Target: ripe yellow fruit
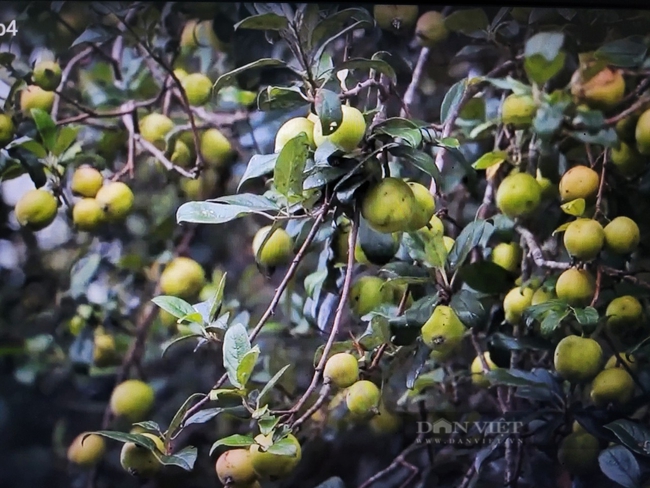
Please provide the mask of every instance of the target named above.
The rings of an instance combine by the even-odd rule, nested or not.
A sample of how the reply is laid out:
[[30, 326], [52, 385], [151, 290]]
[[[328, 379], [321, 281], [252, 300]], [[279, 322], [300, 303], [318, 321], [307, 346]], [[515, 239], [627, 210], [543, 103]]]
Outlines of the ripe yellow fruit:
[[216, 462], [215, 468], [219, 479], [224, 486], [231, 486], [248, 485], [254, 483], [258, 476], [253, 468], [251, 452], [247, 449], [241, 448], [226, 451], [220, 455]]
[[579, 165], [568, 170], [562, 177], [559, 184], [560, 195], [562, 202], [568, 202], [582, 197], [587, 202], [593, 201], [596, 196], [598, 190], [600, 178], [597, 172], [587, 166]]
[[366, 123], [363, 114], [358, 109], [345, 105], [341, 105], [342, 115], [341, 125], [333, 132], [326, 136], [323, 135], [322, 125], [319, 117], [314, 124], [313, 135], [313, 139], [316, 146], [321, 146], [327, 140], [338, 146], [346, 152], [351, 152], [356, 149], [362, 140], [366, 130]]
[[[638, 360], [634, 356], [624, 353], [619, 354], [620, 359], [631, 371], [636, 372], [638, 368], [639, 364]], [[623, 365], [619, 361], [616, 355], [612, 355], [605, 365], [604, 369], [621, 368], [625, 369]]]
[[143, 420], [153, 407], [155, 397], [154, 392], [152, 387], [143, 381], [131, 379], [123, 382], [116, 386], [111, 395], [110, 402], [110, 406], [111, 410], [115, 416], [127, 418], [130, 421], [135, 423]]
[[586, 270], [581, 270], [574, 268], [570, 268], [562, 273], [557, 280], [555, 290], [557, 296], [560, 300], [564, 300], [572, 306], [584, 306], [588, 304], [592, 298], [595, 291], [595, 281], [592, 275]]
[[83, 165], [74, 171], [71, 181], [71, 190], [75, 195], [90, 198], [95, 197], [100, 188], [103, 186], [104, 179], [100, 171], [88, 165]]
[[[146, 448], [130, 442], [128, 442], [123, 445], [120, 455], [120, 463], [123, 468], [132, 475], [141, 478], [149, 478], [153, 476], [160, 470], [162, 466], [155, 454]], [[159, 456], [164, 455], [165, 447], [163, 441], [158, 436], [148, 433], [143, 433], [142, 435], [147, 437], [155, 443]]]
[[419, 183], [413, 182], [409, 182], [408, 184], [413, 194], [415, 201], [415, 203], [409, 228], [409, 230], [415, 231], [426, 226], [434, 215], [436, 206], [434, 198], [427, 187]]
[[[488, 387], [490, 385], [490, 381], [485, 376], [483, 368], [483, 363], [480, 356], [476, 356], [471, 365], [470, 369], [472, 382], [477, 386], [484, 388]], [[497, 369], [498, 367], [491, 359], [489, 351], [485, 351], [483, 355], [490, 371]]]
[[162, 294], [174, 296], [188, 300], [195, 299], [205, 284], [206, 279], [204, 269], [199, 263], [188, 257], [176, 257], [167, 264], [160, 277], [160, 286]]
[[283, 228], [277, 228], [264, 244], [264, 241], [271, 230], [273, 226], [267, 226], [258, 230], [253, 240], [252, 245], [253, 253], [259, 264], [269, 267], [281, 266], [289, 262], [292, 254], [293, 242], [288, 233]]
[[351, 414], [358, 418], [362, 418], [369, 417], [378, 413], [378, 409], [381, 398], [381, 394], [380, 390], [373, 382], [366, 380], [360, 380], [348, 388], [346, 396], [346, 405]]
[[350, 308], [355, 315], [361, 317], [372, 311], [382, 304], [391, 302], [392, 294], [390, 289], [384, 285], [384, 280], [375, 276], [364, 276], [357, 279], [350, 289], [348, 301]]
[[10, 115], [4, 114], [0, 114], [0, 147], [3, 147], [13, 140], [15, 133], [15, 126], [13, 120]]
[[571, 335], [562, 339], [556, 347], [554, 355], [554, 365], [557, 372], [562, 378], [572, 383], [586, 383], [596, 376], [602, 367], [602, 357], [603, 355], [601, 346], [593, 339]]
[[185, 77], [189, 74], [185, 69], [181, 68], [177, 68], [173, 70], [173, 72], [177, 79], [182, 82]]
[[650, 108], [649, 110], [644, 111], [638, 119], [635, 129], [635, 137], [637, 149], [641, 155], [650, 155]]
[[301, 133], [305, 132], [310, 147], [315, 147], [314, 138], [314, 122], [304, 117], [296, 117], [287, 121], [281, 126], [276, 135], [274, 152], [279, 153], [288, 141], [296, 137]]
[[56, 217], [58, 206], [58, 200], [53, 194], [46, 190], [40, 189], [34, 189], [25, 193], [18, 201], [14, 209], [15, 216], [20, 225], [34, 231], [40, 230], [50, 225]]
[[549, 291], [542, 287], [539, 287], [534, 293], [532, 297], [531, 304], [532, 306], [537, 305], [552, 300], [557, 299], [557, 297], [553, 291]]
[[327, 361], [324, 368], [323, 375], [324, 379], [329, 381], [339, 388], [346, 388], [356, 382], [359, 378], [359, 372], [358, 361], [356, 357], [349, 353], [338, 353], [330, 357]]
[[133, 206], [135, 197], [131, 189], [124, 182], [111, 182], [101, 188], [97, 193], [95, 198], [102, 207], [108, 220], [115, 222], [123, 220], [130, 214]]
[[31, 112], [32, 109], [40, 109], [50, 114], [54, 101], [54, 92], [44, 90], [36, 85], [29, 85], [28, 87], [21, 91], [20, 102], [21, 111], [23, 112], [25, 116], [30, 118], [32, 117]]
[[502, 213], [511, 218], [525, 217], [533, 213], [537, 208], [541, 201], [541, 188], [534, 177], [526, 173], [516, 173], [508, 176], [502, 181], [498, 188], [496, 198], [496, 203], [498, 208]]
[[183, 167], [188, 167], [192, 162], [192, 153], [188, 146], [181, 140], [177, 139], [174, 144], [174, 150], [170, 158], [170, 161], [178, 166]]
[[586, 432], [579, 432], [570, 434], [562, 440], [558, 452], [558, 459], [561, 465], [570, 473], [576, 475], [588, 474], [598, 468], [598, 458], [600, 451], [600, 447], [598, 439], [594, 436]]
[[421, 46], [431, 48], [448, 37], [449, 33], [444, 23], [444, 17], [440, 12], [434, 11], [428, 11], [419, 17], [416, 26], [416, 40]]
[[94, 364], [99, 367], [105, 367], [114, 363], [117, 358], [115, 341], [112, 335], [102, 332], [96, 332], [94, 337], [93, 360]]
[[52, 61], [42, 61], [35, 64], [33, 71], [33, 78], [34, 84], [47, 91], [54, 91], [60, 85], [62, 74], [60, 65], [56, 62]]
[[225, 135], [216, 128], [210, 128], [203, 132], [200, 139], [200, 150], [204, 160], [208, 164], [217, 167], [219, 167], [226, 163], [231, 157], [233, 152], [231, 144]]
[[510, 273], [516, 273], [520, 266], [523, 253], [521, 247], [516, 243], [499, 243], [493, 248], [490, 260]]
[[141, 135], [143, 139], [155, 145], [159, 149], [165, 149], [165, 137], [174, 127], [174, 123], [168, 116], [158, 113], [151, 113], [140, 119], [139, 126], [140, 135]]
[[371, 187], [363, 197], [361, 213], [371, 227], [379, 232], [388, 233], [401, 232], [409, 229], [413, 218], [416, 201], [414, 194], [408, 184], [401, 179], [392, 177], [388, 177]]
[[378, 410], [378, 414], [372, 417], [369, 422], [370, 427], [377, 435], [390, 434], [398, 431], [402, 424], [402, 420], [400, 416], [388, 410], [385, 406], [383, 402], [380, 402]]
[[180, 44], [182, 48], [189, 49], [194, 49], [198, 47], [211, 47], [219, 51], [223, 51], [225, 47], [223, 43], [218, 38], [214, 32], [212, 20], [207, 20], [199, 21], [195, 19], [187, 21], [181, 34]]
[[606, 310], [607, 324], [607, 329], [613, 334], [617, 336], [624, 337], [628, 336], [635, 331], [635, 329], [641, 325], [643, 316], [643, 309], [641, 304], [638, 299], [629, 295], [614, 298], [609, 304]]
[[612, 148], [610, 160], [621, 175], [629, 178], [633, 178], [643, 171], [647, 166], [647, 160], [638, 152], [636, 148], [631, 146], [624, 142], [621, 142], [619, 148]]
[[417, 5], [375, 5], [373, 9], [373, 15], [377, 24], [381, 29], [390, 31], [396, 33], [407, 31], [414, 26], [418, 18], [419, 9]]
[[623, 368], [609, 368], [602, 371], [596, 376], [592, 382], [590, 396], [595, 405], [602, 407], [612, 403], [621, 406], [627, 404], [632, 398], [635, 386], [634, 381], [630, 374]]
[[74, 204], [72, 213], [73, 223], [76, 228], [80, 230], [90, 232], [96, 230], [105, 220], [105, 214], [103, 209], [96, 199], [92, 198], [85, 198]]
[[518, 324], [521, 320], [523, 316], [523, 312], [532, 304], [532, 297], [534, 293], [534, 289], [527, 287], [523, 288], [519, 287], [515, 287], [505, 296], [503, 304], [506, 321], [511, 324]]
[[431, 316], [421, 328], [422, 339], [425, 344], [442, 356], [452, 353], [460, 344], [466, 331], [465, 327], [451, 307], [444, 305], [437, 305]]
[[105, 452], [105, 441], [101, 436], [85, 432], [78, 435], [71, 443], [67, 451], [67, 458], [70, 462], [82, 467], [90, 467], [96, 465], [102, 458]]
[[249, 449], [252, 466], [255, 473], [261, 478], [270, 478], [274, 479], [287, 477], [294, 470], [299, 463], [302, 457], [301, 445], [297, 439], [293, 434], [289, 434], [285, 439], [295, 446], [296, 451], [293, 455], [287, 456], [271, 453], [262, 449], [268, 449], [272, 442], [271, 436], [266, 436], [261, 434], [255, 437], [256, 444], [252, 444]]
[[634, 251], [640, 242], [640, 233], [638, 225], [631, 218], [620, 216], [615, 218], [605, 226], [604, 231], [606, 249], [617, 254], [628, 254]]
[[202, 106], [210, 100], [212, 93], [212, 82], [207, 76], [201, 73], [195, 73], [186, 75], [181, 81], [181, 85], [185, 92], [191, 106]]
[[589, 107], [604, 110], [609, 110], [621, 102], [625, 94], [625, 81], [621, 70], [614, 70], [609, 68], [605, 68], [587, 81], [583, 83], [581, 72], [577, 70], [574, 74], [571, 81], [571, 93], [579, 103], [586, 103]]
[[511, 94], [505, 99], [501, 108], [501, 116], [503, 124], [510, 124], [517, 128], [524, 128], [531, 125], [537, 111], [537, 106], [531, 95], [519, 95]]
[[444, 225], [441, 219], [434, 215], [430, 219], [427, 227], [423, 227], [420, 231], [427, 233], [436, 234], [444, 234]]
[[605, 238], [605, 234], [602, 226], [598, 221], [584, 218], [585, 219], [578, 219], [570, 223], [564, 233], [563, 241], [566, 249], [570, 255], [584, 261], [588, 261], [594, 259], [600, 252], [604, 246]]

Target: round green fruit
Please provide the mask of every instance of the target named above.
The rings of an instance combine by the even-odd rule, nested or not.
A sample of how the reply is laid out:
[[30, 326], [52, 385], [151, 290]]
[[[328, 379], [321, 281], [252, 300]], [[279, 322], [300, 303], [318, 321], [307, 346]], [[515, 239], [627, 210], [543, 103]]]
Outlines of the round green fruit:
[[614, 404], [620, 406], [626, 405], [632, 398], [634, 393], [635, 385], [633, 378], [624, 368], [610, 368], [602, 370], [594, 379], [591, 386], [590, 397], [596, 406], [603, 407], [609, 404]]
[[533, 98], [529, 95], [519, 95], [511, 94], [505, 99], [501, 108], [501, 117], [504, 124], [512, 125], [516, 128], [524, 128], [531, 125], [537, 111], [537, 106]]
[[348, 388], [346, 396], [346, 405], [351, 414], [358, 418], [362, 418], [371, 416], [377, 414], [381, 396], [380, 390], [373, 382], [366, 380], [360, 380]]
[[254, 483], [257, 479], [258, 475], [253, 468], [251, 452], [247, 449], [241, 448], [226, 451], [220, 455], [216, 462], [215, 468], [218, 477], [222, 484], [226, 486], [233, 486], [248, 485]]
[[174, 127], [174, 123], [168, 116], [158, 113], [151, 113], [140, 119], [139, 126], [140, 135], [143, 139], [155, 145], [159, 149], [165, 149], [165, 137]]
[[586, 432], [578, 432], [570, 434], [562, 440], [558, 452], [558, 460], [563, 467], [570, 473], [574, 475], [584, 475], [598, 469], [598, 458], [600, 451], [600, 447], [598, 439], [594, 436]]
[[560, 195], [562, 202], [568, 202], [580, 198], [584, 199], [587, 203], [593, 201], [596, 196], [599, 186], [600, 179], [598, 173], [587, 166], [579, 165], [568, 170], [562, 177], [559, 184]]
[[402, 424], [402, 420], [400, 416], [393, 413], [386, 408], [383, 402], [380, 402], [378, 410], [378, 414], [372, 417], [369, 422], [369, 426], [374, 433], [380, 435], [394, 434], [399, 430]]
[[428, 11], [420, 16], [416, 24], [416, 40], [421, 46], [431, 48], [448, 38], [449, 33], [445, 25], [444, 17], [439, 11]]
[[650, 108], [641, 114], [637, 121], [635, 129], [635, 139], [638, 152], [643, 155], [650, 155]]
[[192, 152], [188, 146], [181, 139], [177, 139], [174, 144], [174, 149], [172, 154], [169, 160], [176, 165], [184, 168], [189, 167], [192, 162]]
[[290, 434], [279, 442], [285, 443], [289, 442], [295, 447], [295, 451], [293, 455], [282, 455], [276, 454], [266, 451], [271, 445], [272, 440], [270, 436], [265, 436], [261, 434], [255, 437], [256, 443], [251, 445], [249, 449], [253, 468], [255, 473], [262, 479], [270, 478], [274, 479], [287, 477], [296, 467], [299, 463], [302, 457], [302, 451], [300, 443], [294, 435]]
[[589, 261], [595, 258], [599, 254], [603, 247], [605, 242], [605, 234], [602, 226], [597, 220], [586, 219], [578, 219], [570, 223], [564, 233], [563, 241], [566, 249], [571, 256], [583, 261]]
[[[135, 443], [128, 442], [123, 445], [120, 455], [120, 465], [130, 474], [139, 478], [149, 478], [154, 476], [161, 469], [162, 465], [154, 453], [145, 447], [140, 446]], [[142, 435], [147, 437], [154, 442], [159, 456], [164, 455], [165, 447], [163, 441], [158, 436], [148, 433], [143, 433]]]
[[301, 133], [305, 133], [310, 147], [315, 147], [314, 140], [314, 123], [306, 117], [296, 117], [287, 121], [281, 126], [276, 135], [274, 152], [279, 153], [288, 141], [296, 137]]
[[206, 279], [204, 269], [199, 263], [188, 257], [176, 257], [167, 264], [160, 277], [160, 286], [162, 294], [174, 296], [184, 299], [190, 300], [196, 298], [199, 293], [205, 284]]
[[122, 221], [131, 213], [135, 198], [131, 189], [124, 182], [111, 182], [101, 188], [94, 197], [103, 209], [108, 220], [115, 222]]
[[27, 192], [19, 199], [14, 209], [15, 216], [20, 225], [34, 231], [41, 230], [48, 226], [55, 220], [58, 207], [58, 200], [53, 194], [46, 190], [40, 189], [35, 189]]
[[582, 80], [582, 75], [580, 71], [576, 71], [573, 76], [571, 82], [571, 93], [576, 99], [578, 103], [585, 103], [592, 108], [604, 110], [608, 110], [619, 104], [623, 99], [625, 95], [625, 81], [621, 70], [614, 70], [606, 67], [584, 83]]
[[595, 281], [592, 275], [586, 270], [571, 268], [563, 272], [559, 277], [556, 283], [555, 291], [558, 298], [567, 302], [572, 306], [583, 306], [588, 305], [592, 298], [595, 291]]
[[526, 217], [534, 212], [541, 202], [541, 188], [534, 177], [526, 173], [516, 173], [508, 176], [502, 181], [497, 190], [496, 201], [497, 206], [501, 212], [510, 218]]
[[219, 167], [226, 163], [231, 157], [233, 153], [232, 146], [230, 142], [222, 132], [215, 128], [210, 128], [203, 132], [200, 138], [200, 148], [201, 154], [206, 163], [215, 167]]
[[30, 85], [21, 91], [20, 102], [21, 111], [28, 117], [32, 118], [31, 111], [33, 109], [40, 109], [48, 113], [51, 112], [54, 101], [54, 92], [44, 90], [38, 86], [34, 85]]
[[359, 372], [358, 361], [356, 357], [349, 353], [339, 353], [332, 356], [327, 360], [323, 373], [324, 378], [339, 388], [347, 388], [359, 380]]
[[363, 276], [356, 280], [351, 288], [348, 300], [350, 308], [356, 316], [361, 317], [374, 310], [381, 304], [390, 302], [392, 298], [392, 294], [390, 289], [384, 285], [384, 280], [375, 276]]
[[113, 336], [104, 332], [99, 333], [95, 333], [93, 348], [93, 363], [99, 367], [105, 367], [114, 363], [117, 359], [116, 344]]
[[13, 140], [15, 133], [15, 126], [12, 117], [6, 114], [0, 114], [0, 147], [3, 147]]
[[371, 227], [379, 232], [386, 233], [391, 233], [405, 231], [410, 228], [417, 203], [411, 187], [400, 178], [388, 177], [371, 187], [362, 199], [361, 213]]
[[620, 174], [625, 177], [632, 178], [640, 174], [647, 166], [647, 160], [633, 147], [624, 142], [621, 142], [618, 148], [612, 148], [611, 153], [611, 161]]
[[634, 251], [640, 242], [640, 233], [638, 225], [631, 218], [620, 216], [615, 218], [606, 225], [604, 229], [605, 246], [607, 250], [617, 254], [628, 254]]
[[603, 354], [601, 346], [593, 339], [571, 335], [562, 339], [558, 344], [555, 350], [554, 357], [554, 365], [557, 372], [562, 378], [572, 383], [586, 383], [595, 377], [602, 368], [602, 364]]
[[104, 222], [105, 214], [101, 205], [93, 198], [83, 198], [74, 205], [72, 213], [73, 222], [75, 227], [80, 230], [89, 232], [95, 230]]
[[75, 438], [70, 445], [67, 451], [67, 459], [72, 463], [85, 468], [93, 466], [100, 462], [105, 452], [105, 441], [101, 436], [84, 432]]
[[35, 64], [33, 71], [33, 78], [34, 84], [47, 91], [54, 91], [59, 86], [62, 77], [62, 73], [60, 65], [53, 61], [42, 61]]
[[417, 5], [375, 5], [373, 9], [374, 18], [377, 24], [381, 29], [390, 31], [396, 33], [400, 33], [411, 29], [415, 24], [418, 18], [419, 8]]
[[116, 386], [112, 393], [110, 400], [110, 408], [114, 415], [119, 417], [123, 417], [132, 422], [138, 422], [143, 420], [153, 407], [155, 397], [154, 392], [152, 387], [143, 381], [131, 379], [123, 382]]
[[202, 106], [210, 100], [212, 93], [212, 82], [207, 76], [201, 73], [192, 73], [194, 74], [189, 74], [182, 79], [181, 84], [182, 88], [184, 89], [190, 105], [195, 106]]
[[258, 230], [253, 240], [252, 245], [253, 253], [258, 263], [263, 266], [270, 267], [281, 266], [287, 264], [291, 259], [293, 246], [293, 242], [290, 236], [284, 229], [280, 228], [275, 229], [272, 235], [264, 242], [267, 236], [272, 229], [272, 226], [267, 226]]
[[642, 323], [643, 315], [643, 308], [638, 299], [629, 295], [614, 298], [609, 304], [605, 313], [607, 320], [607, 329], [614, 335], [618, 337], [627, 337], [633, 334]]
[[104, 178], [100, 171], [88, 165], [83, 165], [74, 171], [71, 181], [71, 190], [74, 195], [90, 198], [95, 197], [100, 188], [103, 186]]
[[315, 119], [313, 133], [313, 139], [316, 146], [319, 147], [327, 140], [344, 150], [346, 152], [351, 152], [358, 147], [364, 136], [366, 129], [366, 123], [363, 115], [358, 109], [345, 105], [341, 105], [342, 115], [341, 125], [333, 132], [326, 136], [324, 135], [320, 118]]
[[534, 289], [527, 287], [523, 288], [519, 287], [515, 287], [505, 296], [503, 304], [505, 314], [505, 318], [507, 322], [514, 325], [519, 323], [523, 316], [524, 310], [532, 305], [532, 297], [534, 293]]
[[548, 301], [557, 299], [557, 297], [553, 291], [549, 291], [542, 287], [539, 287], [534, 293], [532, 297], [531, 304], [533, 306], [538, 305], [544, 303]]
[[[471, 374], [471, 379], [473, 383], [477, 386], [484, 388], [488, 387], [490, 385], [490, 381], [485, 376], [483, 365], [483, 361], [482, 361], [480, 356], [476, 356], [472, 363], [470, 368]], [[489, 351], [485, 351], [483, 355], [489, 371], [497, 369], [498, 367], [491, 359]]]
[[407, 183], [413, 194], [415, 201], [415, 203], [410, 224], [409, 230], [415, 231], [426, 226], [434, 215], [436, 206], [434, 198], [427, 187], [419, 183], [413, 182]]
[[431, 316], [421, 328], [422, 339], [424, 343], [440, 355], [444, 356], [456, 350], [460, 344], [466, 331], [465, 327], [451, 307], [444, 305], [437, 305]]
[[491, 255], [491, 261], [507, 271], [511, 273], [516, 273], [520, 267], [523, 254], [521, 247], [516, 243], [498, 243], [493, 249]]

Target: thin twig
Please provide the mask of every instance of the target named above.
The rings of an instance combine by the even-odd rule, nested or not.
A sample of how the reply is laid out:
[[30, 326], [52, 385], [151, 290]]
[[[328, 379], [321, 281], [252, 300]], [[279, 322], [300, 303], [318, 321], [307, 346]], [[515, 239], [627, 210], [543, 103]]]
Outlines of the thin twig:
[[325, 382], [322, 387], [317, 400], [304, 414], [293, 423], [292, 429], [297, 429], [303, 423], [308, 419], [318, 410], [319, 410], [326, 400], [331, 388], [330, 382]]
[[543, 268], [561, 270], [565, 270], [571, 267], [570, 263], [545, 260], [543, 253], [532, 232], [520, 225], [516, 225], [515, 229], [525, 240], [530, 252], [532, 258], [536, 265]]
[[172, 171], [172, 170], [188, 178], [195, 178], [195, 174], [181, 167], [174, 164], [153, 144], [143, 138], [140, 134], [134, 133], [132, 136], [136, 142], [145, 150], [154, 156], [167, 170]]
[[359, 488], [368, 488], [376, 482], [390, 473], [401, 465], [406, 467], [412, 472], [407, 482], [411, 480], [417, 473], [417, 468], [406, 461], [406, 457], [412, 453], [427, 446], [426, 443], [420, 442], [422, 443], [413, 443], [405, 449], [393, 460], [389, 466], [372, 476], [359, 486]]
[[430, 53], [430, 48], [426, 47], [423, 47], [420, 52], [416, 65], [414, 69], [412, 78], [403, 98], [404, 104], [402, 108], [400, 116], [403, 117], [410, 117], [410, 111], [412, 104], [413, 106], [416, 91], [420, 84], [424, 69]]
[[[61, 76], [61, 81], [59, 85], [62, 90], [76, 64], [78, 63], [86, 57], [93, 51], [93, 47], [88, 47], [81, 51], [69, 60], [65, 67], [62, 71]], [[51, 118], [56, 122], [59, 107], [60, 103], [60, 97], [57, 95], [55, 98], [51, 112]]]

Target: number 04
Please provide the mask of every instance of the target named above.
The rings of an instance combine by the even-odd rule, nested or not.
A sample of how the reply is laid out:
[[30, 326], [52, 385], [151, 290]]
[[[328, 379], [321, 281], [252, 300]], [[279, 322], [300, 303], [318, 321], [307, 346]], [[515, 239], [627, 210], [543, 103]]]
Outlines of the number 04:
[[3, 24], [5, 23], [0, 23], [0, 37], [5, 35], [7, 33], [11, 33], [14, 37], [17, 33], [16, 21], [12, 20], [8, 25]]

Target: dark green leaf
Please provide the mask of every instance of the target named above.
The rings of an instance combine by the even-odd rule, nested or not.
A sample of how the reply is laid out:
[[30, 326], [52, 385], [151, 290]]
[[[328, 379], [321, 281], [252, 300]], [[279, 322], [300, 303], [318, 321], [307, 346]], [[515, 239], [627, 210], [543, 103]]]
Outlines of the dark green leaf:
[[484, 220], [476, 220], [465, 227], [461, 232], [455, 241], [447, 260], [451, 269], [454, 270], [461, 266], [473, 248], [480, 246], [485, 246], [495, 230], [494, 224]]
[[642, 64], [647, 52], [647, 47], [642, 36], [632, 36], [624, 39], [619, 39], [605, 44], [595, 51], [594, 56], [597, 59], [606, 61], [609, 64], [625, 68], [631, 68], [636, 67]]
[[544, 382], [539, 379], [534, 373], [522, 370], [499, 368], [484, 374], [494, 384], [518, 387], [534, 387], [547, 386]]
[[161, 358], [165, 358], [167, 351], [173, 346], [181, 342], [184, 342], [191, 339], [200, 339], [204, 337], [203, 334], [194, 333], [196, 334], [189, 334], [180, 336], [170, 340], [164, 343], [161, 347]]
[[605, 425], [605, 428], [613, 432], [623, 445], [627, 447], [636, 453], [646, 456], [650, 456], [650, 429], [647, 427], [635, 421], [627, 419], [620, 419]]
[[395, 255], [399, 246], [399, 240], [394, 238], [393, 234], [381, 233], [371, 228], [365, 219], [360, 219], [359, 231], [357, 239], [357, 243], [361, 248], [366, 257], [371, 263], [381, 265], [388, 263]]
[[210, 456], [217, 448], [221, 446], [233, 447], [246, 448], [256, 443], [254, 439], [250, 436], [236, 434], [223, 438], [215, 442], [212, 446], [210, 450]]
[[171, 455], [161, 456], [160, 461], [163, 465], [169, 466], [171, 465], [179, 467], [186, 471], [192, 471], [198, 454], [197, 448], [193, 446], [188, 446], [176, 453]]
[[383, 74], [389, 78], [391, 82], [395, 83], [397, 79], [394, 69], [385, 61], [378, 59], [369, 60], [369, 59], [354, 58], [340, 64], [336, 67], [337, 72], [345, 69], [352, 70], [357, 69], [367, 71], [373, 69], [377, 72]]
[[406, 160], [433, 178], [439, 184], [441, 177], [440, 172], [436, 165], [434, 160], [430, 155], [423, 151], [407, 146], [402, 145], [402, 146], [393, 147], [388, 151], [393, 155]]
[[80, 129], [77, 127], [65, 126], [60, 129], [54, 146], [52, 152], [55, 156], [59, 156], [65, 152], [75, 140]]
[[[320, 60], [327, 46], [336, 39], [341, 36], [349, 32], [362, 28], [369, 28], [373, 26], [372, 18], [368, 18], [367, 20], [361, 20], [356, 22], [340, 31], [336, 32], [330, 37], [318, 43], [319, 45], [314, 54], [313, 59]], [[318, 44], [314, 41], [313, 44], [315, 46]], [[326, 20], [322, 22], [326, 22], [330, 19], [326, 19]], [[317, 28], [317, 30], [320, 26], [320, 23]]]
[[612, 127], [600, 130], [599, 132], [593, 134], [585, 131], [574, 131], [570, 133], [574, 138], [582, 142], [590, 144], [596, 144], [611, 148], [616, 147], [619, 142], [618, 136], [615, 130]]
[[580, 325], [593, 325], [598, 323], [599, 319], [599, 315], [596, 309], [592, 307], [587, 307], [583, 309], [577, 308], [572, 310], [576, 318], [576, 319]]
[[239, 366], [244, 357], [251, 349], [251, 344], [246, 329], [242, 324], [236, 323], [227, 329], [224, 337], [223, 346], [223, 363], [227, 373], [230, 383], [239, 388], [245, 387], [240, 382], [237, 374]]
[[524, 62], [524, 68], [529, 79], [539, 85], [542, 85], [555, 76], [563, 69], [566, 61], [566, 53], [560, 52], [552, 61], [548, 61], [541, 53], [534, 54], [526, 58]]
[[462, 323], [468, 328], [481, 327], [487, 319], [487, 315], [485, 309], [480, 301], [479, 301], [475, 292], [471, 292], [467, 290], [461, 290], [453, 296], [449, 305], [454, 311]]
[[554, 348], [551, 343], [540, 338], [532, 337], [513, 337], [496, 331], [490, 338], [491, 344], [498, 348], [510, 350], [551, 350]]
[[505, 269], [498, 265], [490, 261], [482, 261], [463, 266], [459, 268], [459, 277], [471, 288], [482, 293], [497, 294], [507, 291], [511, 286], [511, 277]]
[[328, 136], [337, 130], [340, 126], [342, 122], [343, 112], [342, 114], [341, 101], [337, 93], [326, 89], [320, 89], [315, 98], [315, 110], [321, 122], [322, 132], [323, 136]]
[[261, 402], [263, 398], [266, 394], [270, 392], [280, 379], [281, 377], [291, 365], [286, 365], [278, 371], [267, 383], [260, 392], [258, 396], [258, 409], [260, 405], [259, 402]]
[[418, 340], [412, 364], [407, 374], [406, 383], [406, 387], [409, 389], [413, 389], [416, 381], [420, 375], [429, 359], [432, 350], [420, 340]]
[[178, 410], [174, 416], [165, 435], [164, 441], [166, 445], [169, 443], [172, 438], [176, 435], [179, 428], [182, 424], [183, 419], [188, 411], [194, 403], [195, 398], [196, 399], [205, 397], [205, 395], [201, 393], [194, 393], [187, 398], [182, 405]]
[[263, 58], [242, 66], [220, 76], [213, 85], [213, 97], [216, 97], [217, 93], [225, 86], [235, 83], [237, 76], [242, 73], [248, 70], [269, 67], [286, 67], [286, 63], [278, 59], [270, 58]]
[[279, 210], [280, 208], [276, 202], [264, 196], [251, 193], [245, 193], [241, 194], [225, 195], [211, 201], [218, 203], [223, 203], [233, 205], [238, 205], [261, 211], [275, 210]]
[[90, 432], [86, 435], [94, 434], [124, 443], [133, 443], [148, 450], [163, 455], [159, 451], [154, 441], [150, 438], [142, 434], [134, 434], [115, 431], [93, 431], [95, 432]]
[[272, 173], [275, 167], [278, 156], [277, 152], [272, 154], [262, 155], [256, 154], [250, 160], [238, 186], [238, 191], [244, 183], [249, 180], [255, 178]]
[[264, 13], [266, 14], [254, 15], [244, 19], [234, 25], [234, 30], [241, 29], [270, 30], [279, 31], [288, 27], [288, 19], [284, 16], [273, 13]]
[[20, 143], [15, 145], [25, 149], [33, 154], [37, 157], [41, 159], [47, 157], [47, 150], [38, 142], [32, 139], [27, 139]]
[[370, 14], [366, 9], [360, 8], [349, 8], [335, 13], [325, 18], [316, 26], [311, 35], [311, 44], [314, 48], [319, 47], [313, 59], [318, 61], [326, 45], [332, 40], [342, 34], [346, 23], [350, 20], [356, 20], [355, 25], [359, 26], [359, 22], [363, 25], [372, 26], [374, 22]]
[[278, 156], [274, 171], [274, 183], [277, 190], [286, 197], [294, 195], [302, 195], [304, 178], [304, 171], [309, 153], [309, 145], [306, 133], [300, 133], [285, 144]]
[[70, 46], [71, 48], [78, 45], [86, 43], [92, 43], [101, 44], [112, 39], [116, 36], [116, 32], [108, 27], [95, 24], [86, 29], [79, 37], [76, 38]]
[[507, 158], [507, 151], [494, 151], [483, 154], [473, 165], [474, 169], [481, 170], [486, 169], [494, 165], [504, 162]]
[[568, 310], [562, 312], [553, 310], [545, 315], [540, 325], [540, 331], [544, 337], [549, 335], [560, 326], [561, 323], [569, 314]]
[[201, 410], [195, 413], [186, 420], [183, 425], [185, 427], [194, 424], [202, 424], [208, 422], [217, 416], [221, 413], [229, 409], [224, 408], [217, 407]]
[[184, 300], [175, 296], [161, 295], [152, 299], [153, 304], [154, 303], [162, 309], [179, 319], [196, 312], [192, 305]]
[[422, 327], [431, 316], [436, 305], [439, 303], [440, 299], [438, 295], [430, 295], [416, 301], [410, 308], [405, 311], [404, 317], [405, 325], [412, 327], [418, 328]]
[[288, 87], [268, 86], [265, 90], [261, 91], [258, 98], [258, 108], [263, 111], [280, 110], [291, 110], [308, 104], [299, 87]]
[[624, 488], [640, 488], [641, 474], [639, 464], [633, 454], [625, 447], [618, 445], [606, 449], [600, 452], [598, 458], [600, 469], [608, 478]]
[[48, 113], [41, 109], [35, 109], [31, 109], [31, 113], [40, 135], [44, 146], [48, 151], [52, 151], [56, 143], [56, 125]]
[[471, 34], [477, 31], [485, 30], [489, 27], [490, 23], [483, 9], [479, 8], [472, 9], [468, 9], [455, 11], [445, 18], [444, 23], [447, 29], [453, 32], [460, 32], [466, 34]]
[[464, 94], [466, 87], [466, 80], [463, 79], [455, 83], [446, 94], [443, 100], [440, 111], [440, 118], [443, 123], [446, 123], [449, 118], [457, 108]]

